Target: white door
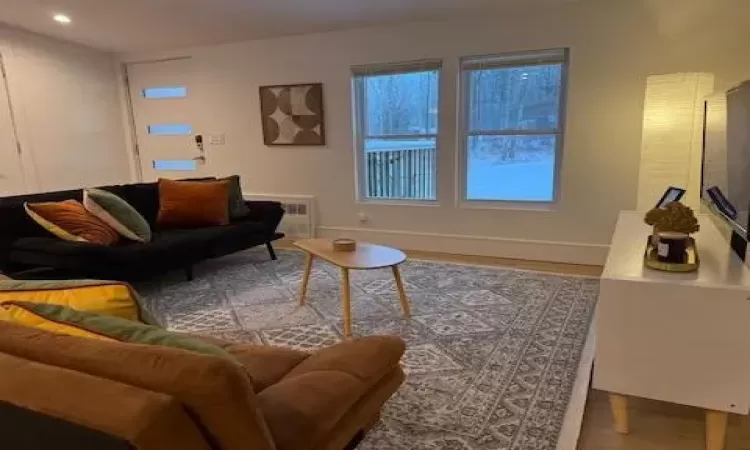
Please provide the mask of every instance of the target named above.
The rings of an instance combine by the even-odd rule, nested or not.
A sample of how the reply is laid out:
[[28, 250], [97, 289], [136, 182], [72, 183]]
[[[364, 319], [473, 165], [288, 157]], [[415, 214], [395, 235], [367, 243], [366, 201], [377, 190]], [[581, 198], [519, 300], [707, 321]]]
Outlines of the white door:
[[11, 108], [11, 104], [8, 89], [8, 83], [5, 68], [3, 64], [2, 55], [0, 55], [0, 197], [23, 194], [27, 192], [22, 161], [20, 153], [20, 148], [17, 144], [16, 131]]
[[138, 160], [144, 181], [154, 181], [160, 177], [171, 178], [190, 178], [210, 175], [205, 156], [196, 140], [201, 134], [196, 122], [197, 110], [195, 95], [193, 63], [191, 59], [181, 59], [155, 62], [132, 63], [127, 65], [127, 73], [138, 152]]

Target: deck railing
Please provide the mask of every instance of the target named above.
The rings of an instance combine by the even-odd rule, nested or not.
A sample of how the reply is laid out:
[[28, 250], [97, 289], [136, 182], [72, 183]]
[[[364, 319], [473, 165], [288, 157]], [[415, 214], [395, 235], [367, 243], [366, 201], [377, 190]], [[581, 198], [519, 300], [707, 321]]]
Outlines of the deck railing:
[[388, 199], [435, 200], [436, 196], [436, 148], [414, 148], [369, 150], [365, 152], [366, 158], [366, 194], [367, 198]]

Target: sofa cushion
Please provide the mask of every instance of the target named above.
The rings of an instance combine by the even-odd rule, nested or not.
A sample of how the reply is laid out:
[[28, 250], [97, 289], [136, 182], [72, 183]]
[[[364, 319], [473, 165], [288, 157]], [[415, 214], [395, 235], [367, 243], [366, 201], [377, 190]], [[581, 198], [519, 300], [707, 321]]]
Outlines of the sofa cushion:
[[19, 239], [11, 244], [11, 251], [22, 253], [27, 259], [29, 253], [37, 256], [36, 260], [55, 267], [68, 268], [79, 271], [85, 268], [87, 276], [100, 278], [99, 269], [126, 277], [136, 273], [148, 273], [155, 269], [181, 268], [207, 258], [221, 255], [263, 242], [266, 238], [261, 223], [250, 221], [242, 221], [225, 226], [200, 228], [183, 230], [179, 229], [155, 231], [151, 243], [124, 242], [118, 245], [108, 247], [84, 243], [70, 242], [52, 238], [32, 237]]
[[12, 300], [29, 301], [39, 303], [60, 305], [80, 310], [98, 312], [126, 319], [157, 325], [158, 324], [148, 311], [141, 307], [141, 301], [137, 293], [129, 284], [120, 282], [95, 280], [5, 280], [0, 279], [0, 302]]
[[112, 245], [120, 239], [118, 233], [104, 222], [86, 210], [82, 204], [74, 199], [59, 202], [25, 203], [24, 207], [31, 218], [38, 224], [57, 237], [69, 241], [79, 241], [102, 245]]
[[328, 434], [322, 437], [314, 446], [315, 450], [337, 450], [344, 449], [362, 431], [368, 431], [377, 424], [380, 418], [380, 413], [386, 403], [405, 381], [405, 374], [400, 367], [395, 369], [369, 390], [366, 396], [360, 399], [342, 418]]
[[[156, 227], [158, 211], [159, 211], [159, 194], [158, 183], [152, 182], [104, 187], [100, 188], [111, 192], [125, 200], [139, 212], [148, 222], [152, 229]], [[187, 181], [216, 179], [211, 177], [194, 179], [186, 180]]]
[[154, 183], [138, 183], [124, 186], [127, 192], [123, 195], [118, 195], [126, 201], [138, 211], [150, 225], [152, 229], [156, 226], [157, 217], [159, 208], [158, 184]]
[[258, 397], [278, 450], [305, 450], [315, 448], [316, 444], [331, 433], [344, 416], [383, 379], [399, 368], [399, 362], [405, 349], [405, 344], [400, 338], [393, 336], [371, 336], [328, 347], [310, 356], [294, 367], [278, 382], [259, 393]]
[[55, 333], [94, 339], [113, 340], [104, 335], [69, 324], [58, 321], [37, 313], [33, 309], [26, 307], [26, 302], [5, 301], [0, 304], [0, 320], [14, 323], [37, 329], [49, 331]]
[[[42, 202], [56, 202], [68, 200], [82, 201], [82, 190], [72, 190], [41, 193], [0, 198], [0, 243], [0, 250], [11, 242], [21, 237], [40, 236], [49, 236], [48, 232], [43, 228], [39, 226], [29, 217], [24, 208], [24, 203], [29, 202], [35, 203]], [[121, 196], [127, 186], [109, 186], [101, 188]]]
[[224, 225], [229, 224], [229, 212], [228, 208], [229, 196], [229, 186], [228, 181], [210, 181], [196, 182], [159, 179], [159, 210], [157, 221], [160, 228], [187, 228], [207, 226]]
[[255, 392], [259, 392], [282, 379], [289, 371], [311, 355], [309, 353], [286, 348], [261, 345], [257, 345], [228, 341], [211, 336], [199, 335], [189, 335], [225, 349], [240, 360], [253, 381]]
[[144, 268], [162, 265], [170, 261], [175, 263], [174, 267], [182, 267], [202, 257], [201, 250], [206, 243], [184, 237], [171, 236], [170, 238], [156, 239], [150, 243], [130, 243], [110, 247], [84, 243], [77, 243], [48, 238], [26, 238], [20, 239], [12, 244], [11, 250], [30, 252], [47, 255], [51, 265], [58, 267], [71, 267], [83, 264], [95, 270], [99, 264], [109, 264], [113, 268], [130, 269], [139, 265]]
[[[240, 365], [241, 361], [223, 348], [211, 344], [203, 340], [191, 337], [184, 334], [170, 332], [160, 327], [145, 324], [105, 314], [88, 311], [82, 311], [58, 305], [18, 301], [9, 301], [0, 304], [3, 308], [9, 306], [23, 309], [58, 325], [65, 326], [57, 329], [58, 333], [86, 337], [102, 337], [119, 341], [151, 345], [161, 345], [219, 357], [227, 359], [236, 364]], [[57, 330], [46, 327], [42, 327], [51, 331]]]
[[70, 191], [62, 191], [50, 193], [37, 194], [0, 198], [0, 240], [0, 251], [11, 242], [21, 237], [34, 236], [49, 236], [48, 232], [33, 221], [26, 212], [24, 207], [24, 203], [29, 202], [40, 202], [61, 201], [73, 199], [81, 201], [82, 197], [82, 190], [72, 190]]
[[55, 334], [10, 323], [0, 321], [0, 351], [5, 353], [41, 363], [70, 369], [172, 396], [179, 400], [182, 404], [202, 426], [212, 448], [225, 449], [250, 448], [260, 450], [273, 450], [273, 444], [253, 390], [251, 381], [242, 368], [225, 359], [167, 347], [95, 340]]
[[[160, 450], [173, 448], [183, 450], [210, 450], [208, 445], [195, 424], [176, 399], [167, 395], [79, 372], [27, 360], [0, 352], [0, 411], [3, 449], [143, 449]], [[114, 437], [124, 440], [122, 446], [113, 446]], [[20, 408], [13, 411], [8, 409], [9, 404]]]
[[230, 219], [238, 219], [247, 216], [250, 211], [244, 200], [239, 175], [235, 175], [220, 179], [228, 182], [228, 210]]
[[263, 224], [252, 221], [238, 221], [223, 226], [203, 227], [199, 228], [179, 229], [161, 230], [154, 233], [154, 241], [162, 240], [179, 242], [183, 240], [196, 240], [208, 243], [226, 238], [231, 239], [245, 235], [255, 235], [263, 232]]
[[114, 246], [107, 247], [78, 242], [70, 242], [48, 238], [22, 238], [12, 244], [13, 249], [33, 251], [63, 256], [86, 258], [97, 258], [102, 261], [106, 260], [116, 263], [148, 262], [155, 259], [172, 258], [179, 258], [200, 251], [221, 233], [219, 226], [200, 229], [188, 230], [172, 230], [155, 232], [151, 242], [147, 243], [127, 242]]
[[[398, 336], [380, 335], [378, 336], [370, 336], [345, 342], [341, 344], [325, 348], [316, 353], [313, 358], [308, 358], [289, 372], [287, 377], [291, 378], [313, 372], [330, 371], [338, 371], [353, 375], [366, 387], [372, 386], [399, 364], [400, 359], [405, 351], [405, 342]], [[361, 361], [368, 361], [368, 364], [362, 364]]]
[[261, 392], [281, 380], [295, 367], [308, 358], [311, 354], [295, 350], [276, 347], [241, 344], [231, 344], [224, 348], [242, 362], [247, 372], [253, 380], [255, 393]]
[[108, 191], [97, 189], [86, 189], [84, 193], [83, 205], [92, 214], [99, 218], [125, 238], [135, 241], [142, 242], [150, 242], [152, 233], [149, 224], [137, 210], [124, 200], [118, 196]]

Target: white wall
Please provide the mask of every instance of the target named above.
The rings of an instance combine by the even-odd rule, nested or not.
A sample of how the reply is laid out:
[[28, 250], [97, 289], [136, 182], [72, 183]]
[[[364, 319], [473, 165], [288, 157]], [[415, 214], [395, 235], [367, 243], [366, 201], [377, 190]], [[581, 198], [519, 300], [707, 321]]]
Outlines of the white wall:
[[[744, 11], [702, 11], [691, 18], [682, 13], [680, 21], [662, 21], [656, 14], [665, 3], [650, 0], [651, 7], [637, 6], [640, 2], [583, 2], [540, 10], [526, 9], [499, 16], [442, 23], [426, 23], [325, 33], [190, 49], [179, 52], [123, 55], [124, 61], [188, 55], [194, 57], [200, 81], [192, 90], [202, 109], [200, 132], [226, 134], [226, 146], [209, 148], [210, 163], [220, 173], [240, 173], [247, 193], [310, 194], [317, 198], [319, 233], [326, 236], [344, 235], [419, 249], [587, 263], [602, 263], [618, 210], [635, 208], [636, 201], [645, 87], [647, 75], [678, 72], [714, 72], [720, 88], [750, 76], [750, 58], [746, 58], [750, 34], [741, 20], [750, 13], [744, 0], [735, 3]], [[456, 76], [459, 56], [559, 47], [572, 49], [560, 202], [550, 211], [458, 209], [455, 204]], [[439, 141], [439, 207], [365, 205], [356, 203], [351, 110], [350, 69], [352, 65], [422, 59], [443, 58], [441, 135]], [[258, 85], [324, 82], [328, 143], [327, 148], [264, 147], [259, 112]], [[364, 212], [371, 218], [367, 224], [358, 224], [357, 212]]]
[[113, 55], [0, 25], [0, 51], [3, 55], [8, 75], [9, 86], [23, 151], [24, 165], [28, 174], [27, 183], [29, 191], [47, 191], [123, 182], [131, 180], [117, 80], [117, 70]]

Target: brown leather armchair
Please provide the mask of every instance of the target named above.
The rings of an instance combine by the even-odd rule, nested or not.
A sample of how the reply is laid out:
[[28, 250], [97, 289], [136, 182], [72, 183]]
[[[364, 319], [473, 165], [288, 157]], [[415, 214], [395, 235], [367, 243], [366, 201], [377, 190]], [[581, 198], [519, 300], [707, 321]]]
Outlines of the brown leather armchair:
[[167, 347], [97, 340], [61, 335], [0, 321], [0, 433], [4, 446], [18, 450], [32, 449], [163, 450], [171, 448], [185, 450], [341, 450], [348, 447], [377, 421], [381, 407], [405, 380], [399, 361], [405, 349], [402, 339], [390, 336], [373, 336], [341, 343], [310, 354], [287, 349], [234, 343], [205, 338], [231, 352], [241, 364], [226, 359]]

